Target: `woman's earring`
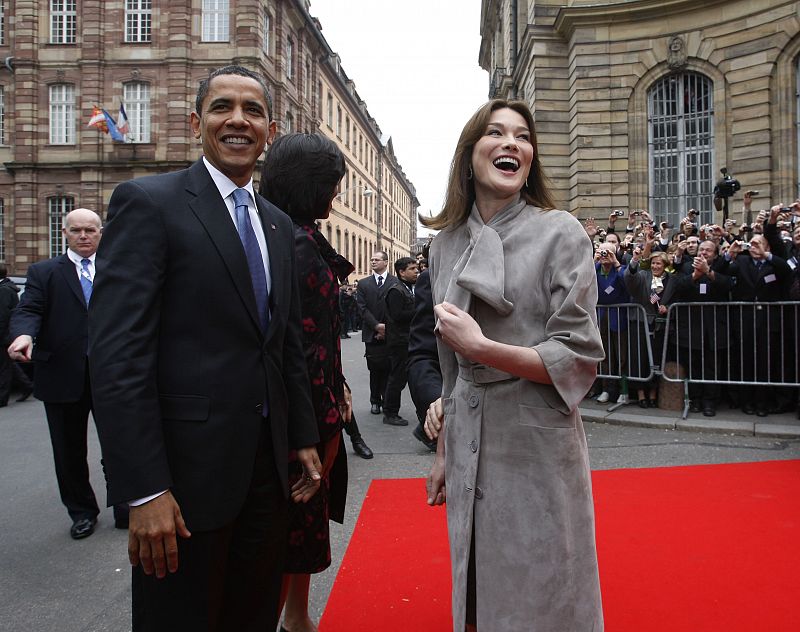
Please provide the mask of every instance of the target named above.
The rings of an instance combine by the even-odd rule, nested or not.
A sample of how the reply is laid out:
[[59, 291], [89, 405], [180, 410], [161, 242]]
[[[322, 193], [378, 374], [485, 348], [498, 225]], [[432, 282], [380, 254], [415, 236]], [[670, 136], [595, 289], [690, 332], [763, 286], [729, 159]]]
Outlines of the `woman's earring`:
[[473, 178], [473, 170], [471, 165], [472, 164], [468, 165], [468, 170], [467, 179], [470, 180]]

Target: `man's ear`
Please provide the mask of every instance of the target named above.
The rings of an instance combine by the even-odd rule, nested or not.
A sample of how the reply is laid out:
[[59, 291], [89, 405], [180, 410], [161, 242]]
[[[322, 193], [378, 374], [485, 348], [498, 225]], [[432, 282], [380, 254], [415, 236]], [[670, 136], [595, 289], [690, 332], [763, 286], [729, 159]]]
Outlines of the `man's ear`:
[[266, 145], [271, 145], [274, 140], [277, 130], [277, 125], [274, 120], [270, 122], [268, 128], [268, 135], [266, 141]]
[[190, 124], [193, 134], [196, 139], [201, 139], [201, 119], [200, 115], [193, 111], [190, 115]]

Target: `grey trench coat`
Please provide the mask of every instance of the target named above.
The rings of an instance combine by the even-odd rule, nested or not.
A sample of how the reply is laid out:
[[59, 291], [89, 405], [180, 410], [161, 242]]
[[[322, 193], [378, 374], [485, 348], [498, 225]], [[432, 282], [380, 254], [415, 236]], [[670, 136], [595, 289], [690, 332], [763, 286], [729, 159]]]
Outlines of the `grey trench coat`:
[[448, 301], [468, 311], [491, 340], [538, 349], [554, 385], [542, 385], [469, 362], [439, 341], [445, 420], [447, 515], [453, 579], [453, 632], [464, 631], [468, 563], [473, 525], [476, 562], [477, 621], [479, 632], [598, 632], [604, 630], [595, 544], [593, 503], [586, 440], [577, 407], [595, 379], [597, 364], [604, 356], [595, 316], [597, 293], [590, 241], [580, 223], [568, 213], [556, 210], [545, 212], [519, 201], [503, 209], [485, 226], [474, 206], [467, 223], [441, 231], [431, 246], [430, 265], [434, 302]]

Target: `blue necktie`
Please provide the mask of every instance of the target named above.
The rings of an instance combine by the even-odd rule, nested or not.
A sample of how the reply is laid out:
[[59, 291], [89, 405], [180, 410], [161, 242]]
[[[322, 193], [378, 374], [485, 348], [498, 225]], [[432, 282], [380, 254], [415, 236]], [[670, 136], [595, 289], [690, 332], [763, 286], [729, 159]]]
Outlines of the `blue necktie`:
[[89, 269], [90, 260], [84, 257], [81, 261], [81, 268], [80, 281], [86, 304], [88, 306], [90, 301], [93, 285]]
[[234, 201], [237, 230], [243, 246], [249, 269], [262, 331], [266, 332], [269, 320], [268, 307], [268, 299], [266, 275], [262, 255], [250, 219], [248, 210], [249, 194], [245, 189], [238, 188], [233, 191], [232, 197]]

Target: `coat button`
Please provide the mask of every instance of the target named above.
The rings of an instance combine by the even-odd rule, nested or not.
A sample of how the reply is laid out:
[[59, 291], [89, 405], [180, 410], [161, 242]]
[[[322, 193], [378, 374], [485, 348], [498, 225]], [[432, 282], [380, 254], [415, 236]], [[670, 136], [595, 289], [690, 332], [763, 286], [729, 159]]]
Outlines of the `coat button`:
[[476, 487], [475, 492], [475, 497], [476, 499], [480, 499], [483, 498], [483, 493], [481, 488], [480, 487]]
[[469, 444], [470, 450], [474, 453], [476, 453], [478, 448], [477, 443], [475, 440], [472, 440]]
[[260, 403], [255, 406], [255, 411], [257, 414], [261, 414], [263, 410], [263, 404], [260, 404]]
[[477, 395], [473, 395], [469, 397], [468, 403], [471, 408], [475, 408], [478, 406], [479, 402], [479, 398]]

